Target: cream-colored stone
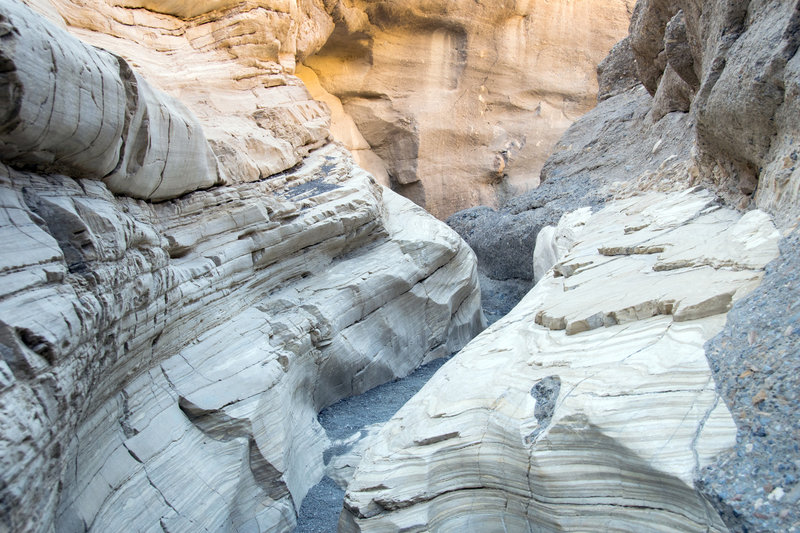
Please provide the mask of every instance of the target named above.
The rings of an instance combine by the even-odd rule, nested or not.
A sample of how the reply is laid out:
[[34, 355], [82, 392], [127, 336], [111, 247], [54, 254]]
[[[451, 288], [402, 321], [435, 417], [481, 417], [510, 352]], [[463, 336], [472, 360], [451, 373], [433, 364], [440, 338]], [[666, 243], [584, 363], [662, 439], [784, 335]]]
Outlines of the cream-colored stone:
[[10, 70], [3, 83], [3, 91], [6, 95], [0, 139], [0, 154], [8, 164], [105, 181], [113, 192], [150, 200], [164, 200], [213, 185], [220, 180], [216, 160], [207, 143], [200, 124], [179, 101], [154, 89], [131, 69], [125, 60], [83, 44], [63, 30], [48, 23], [15, 0], [6, 4], [1, 10], [6, 24], [0, 54]]
[[200, 191], [171, 202], [152, 204], [112, 195], [101, 182], [22, 173], [5, 167], [1, 177], [5, 250], [0, 301], [0, 338], [11, 371], [0, 394], [3, 500], [18, 502], [9, 519], [19, 530], [88, 529], [92, 531], [146, 530], [164, 524], [168, 529], [291, 530], [304, 495], [324, 474], [322, 455], [328, 443], [315, 414], [329, 404], [410, 372], [424, 362], [458, 351], [483, 325], [474, 255], [453, 231], [407, 200], [379, 186], [338, 147], [331, 145], [310, 154], [299, 169], [258, 182]]
[[573, 245], [584, 228], [591, 215], [591, 208], [582, 208], [562, 216], [557, 226], [544, 226], [537, 235], [533, 258], [534, 282], [542, 279], [545, 275]]
[[[571, 332], [539, 326], [535, 317], [560, 305], [590, 317], [604, 314], [609, 305], [601, 298], [586, 295], [625, 292], [628, 276], [664, 287], [663, 298], [681, 301], [690, 282], [696, 302], [717, 295], [717, 287], [687, 279], [681, 272], [713, 270], [721, 278], [729, 271], [744, 276], [730, 279], [728, 287], [737, 295], [746, 291], [777, 251], [778, 234], [765, 216], [756, 212], [744, 216], [715, 206], [711, 194], [691, 191], [672, 195], [654, 194], [611, 203], [591, 217], [560, 264], [575, 267], [569, 277], [555, 277], [551, 270], [509, 315], [486, 330], [455, 357], [373, 437], [348, 489], [339, 531], [574, 531], [578, 530], [661, 531], [726, 531], [725, 525], [709, 503], [694, 490], [695, 474], [735, 442], [736, 426], [715, 388], [702, 345], [725, 325], [725, 309], [719, 308], [680, 320], [674, 314], [631, 316], [627, 322]], [[634, 252], [604, 257], [597, 249], [647, 247], [658, 244], [665, 250], [645, 257]], [[675, 257], [695, 258], [678, 270], [654, 270], [646, 266]], [[700, 237], [718, 241], [711, 247], [697, 247]], [[636, 295], [647, 289], [639, 283]]]
[[[93, 41], [128, 49], [130, 62], [87, 46], [32, 16], [23, 5], [12, 1], [0, 8], [9, 29], [2, 51], [17, 67], [13, 74], [22, 79], [21, 106], [8, 106], [6, 122], [17, 128], [4, 137], [0, 183], [2, 249], [0, 305], [0, 448], [3, 524], [20, 531], [226, 530], [289, 531], [306, 491], [322, 476], [326, 437], [315, 416], [325, 405], [410, 372], [422, 363], [455, 352], [484, 326], [473, 254], [454, 232], [356, 167], [343, 148], [329, 143], [327, 107], [312, 100], [303, 86], [275, 65], [257, 70], [255, 78], [232, 78], [241, 64], [208, 52], [170, 73], [170, 54], [87, 31]], [[116, 10], [151, 21], [159, 43], [184, 38], [164, 15]], [[175, 95], [186, 95], [200, 122], [182, 104], [152, 88], [131, 68], [134, 64], [159, 72], [158, 83]], [[218, 160], [228, 184], [208, 180], [203, 165], [216, 170]], [[112, 18], [103, 22], [110, 33], [126, 25]], [[37, 114], [36, 102], [49, 106]]]
[[[170, 100], [170, 106], [179, 108], [184, 118], [183, 105], [196, 116], [219, 164], [219, 178], [228, 183], [255, 181], [298, 165], [309, 152], [327, 143], [330, 136], [330, 114], [325, 104], [314, 100], [297, 77], [293, 76], [296, 60], [322, 46], [334, 26], [320, 2], [264, 1], [231, 4], [222, 2], [186, 5], [167, 2], [140, 2], [145, 9], [136, 9], [136, 2], [49, 0], [69, 26], [69, 30], [86, 42], [116, 53], [153, 86], [179, 100], [180, 104]], [[194, 127], [189, 136], [194, 143], [198, 138]], [[150, 106], [149, 112], [159, 114], [164, 110]], [[180, 9], [192, 11], [178, 14], [187, 18], [175, 16]], [[159, 140], [153, 145], [160, 148], [165, 143]], [[150, 101], [147, 93], [140, 100]], [[29, 1], [36, 7], [42, 2]]]
[[[401, 3], [337, 2], [283, 0], [213, 1], [188, 4], [166, 0], [49, 0], [73, 31], [83, 39], [127, 58], [153, 85], [180, 99], [201, 121], [228, 178], [235, 182], [254, 179], [296, 165], [307, 151], [323, 142], [321, 131], [299, 115], [290, 131], [266, 131], [252, 120], [260, 102], [275, 101], [271, 88], [292, 87], [289, 107], [310, 107], [309, 96], [296, 85], [295, 68], [316, 98], [329, 104], [333, 112], [332, 136], [354, 151], [355, 158], [380, 180], [442, 218], [459, 209], [480, 204], [494, 205], [511, 194], [537, 186], [539, 170], [558, 137], [573, 121], [595, 104], [595, 66], [626, 30], [633, 0], [605, 0], [601, 2], [519, 2], [507, 4], [450, 1], [444, 10], [422, 2]], [[300, 64], [302, 60], [315, 71], [321, 84]], [[221, 107], [218, 103], [233, 100], [238, 105]]]
[[575, 119], [595, 105], [597, 89], [595, 68], [615, 42], [625, 35], [634, 1], [608, 0], [601, 2], [540, 1], [475, 3], [456, 0], [441, 3], [421, 2], [370, 2], [358, 0], [337, 3], [332, 12], [337, 27], [321, 51], [304, 60], [317, 74], [325, 90], [339, 98], [374, 151], [384, 161], [395, 188], [442, 219], [457, 210], [481, 204], [493, 205], [512, 193], [536, 187], [539, 171], [560, 135]]

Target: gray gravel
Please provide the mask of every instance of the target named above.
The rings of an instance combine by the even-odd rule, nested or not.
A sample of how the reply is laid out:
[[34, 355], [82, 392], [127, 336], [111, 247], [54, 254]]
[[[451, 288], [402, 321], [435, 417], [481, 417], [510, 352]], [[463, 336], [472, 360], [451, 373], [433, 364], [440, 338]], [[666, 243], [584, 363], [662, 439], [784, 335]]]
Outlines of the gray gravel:
[[698, 486], [714, 504], [731, 530], [735, 532], [800, 532], [800, 230], [796, 230], [781, 242], [781, 257], [769, 265], [764, 281], [756, 291], [736, 304], [729, 314], [725, 330], [706, 344], [706, 352], [717, 386], [732, 413], [738, 428], [736, 448], [702, 472]]
[[[421, 367], [405, 378], [381, 385], [361, 395], [344, 399], [325, 409], [319, 415], [319, 421], [332, 441], [344, 439], [362, 430], [367, 426], [389, 420], [433, 375], [448, 359], [439, 359]], [[320, 483], [311, 489], [302, 504], [295, 533], [331, 533], [336, 531], [345, 492], [326, 476]]]

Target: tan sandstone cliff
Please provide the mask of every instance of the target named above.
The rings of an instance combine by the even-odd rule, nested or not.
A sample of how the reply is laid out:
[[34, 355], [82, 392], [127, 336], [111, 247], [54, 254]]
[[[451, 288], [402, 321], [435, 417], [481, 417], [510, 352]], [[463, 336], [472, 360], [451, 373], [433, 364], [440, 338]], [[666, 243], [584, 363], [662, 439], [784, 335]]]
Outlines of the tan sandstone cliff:
[[332, 132], [353, 150], [361, 163], [378, 176], [385, 174], [392, 187], [441, 218], [473, 205], [495, 205], [512, 194], [537, 186], [539, 170], [565, 128], [595, 104], [597, 90], [594, 69], [613, 44], [623, 36], [634, 4], [633, 0], [573, 1], [516, 0], [507, 2], [423, 1], [346, 1], [337, 2], [332, 14], [336, 27], [323, 48], [303, 61], [313, 72], [300, 69], [297, 73], [311, 84], [317, 77], [323, 89], [341, 99], [344, 113], [353, 119], [360, 135], [354, 133], [346, 116], [341, 129]]

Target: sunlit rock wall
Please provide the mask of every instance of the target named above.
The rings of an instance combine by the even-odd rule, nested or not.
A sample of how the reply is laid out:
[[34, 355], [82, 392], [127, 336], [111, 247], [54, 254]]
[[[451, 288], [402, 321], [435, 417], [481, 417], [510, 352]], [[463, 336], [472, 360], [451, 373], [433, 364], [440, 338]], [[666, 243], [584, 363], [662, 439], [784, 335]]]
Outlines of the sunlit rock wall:
[[342, 136], [377, 176], [384, 172], [392, 187], [442, 219], [463, 208], [481, 204], [493, 205], [512, 194], [537, 186], [539, 170], [563, 131], [596, 103], [597, 86], [595, 68], [615, 42], [625, 35], [634, 1], [610, 0], [599, 2], [542, 1], [482, 2], [451, 0], [441, 2], [348, 0], [336, 3], [332, 13], [336, 28], [322, 49], [304, 60], [326, 91], [339, 98], [363, 137]]

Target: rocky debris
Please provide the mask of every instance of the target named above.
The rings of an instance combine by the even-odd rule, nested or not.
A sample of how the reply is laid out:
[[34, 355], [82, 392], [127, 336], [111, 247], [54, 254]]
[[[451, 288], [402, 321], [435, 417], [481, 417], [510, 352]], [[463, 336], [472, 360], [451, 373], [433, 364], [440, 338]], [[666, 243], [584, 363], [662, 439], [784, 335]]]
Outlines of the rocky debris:
[[[716, 204], [713, 195], [701, 192], [654, 194], [609, 203], [589, 219], [560, 264], [564, 266], [584, 262], [579, 273], [565, 279], [550, 271], [509, 315], [489, 328], [450, 361], [373, 439], [348, 488], [339, 531], [530, 530], [565, 531], [604, 529], [670, 531], [726, 531], [725, 523], [693, 485], [701, 469], [735, 444], [736, 426], [714, 386], [702, 345], [724, 327], [726, 308], [714, 306], [699, 308], [680, 322], [675, 314], [630, 316], [628, 321], [572, 332], [544, 327], [535, 322], [542, 309], [570, 305], [587, 317], [604, 312], [605, 303], [585, 298], [585, 293], [618, 286], [621, 297], [633, 269], [679, 256], [684, 265], [676, 269], [653, 269], [635, 274], [642, 284], [661, 284], [663, 298], [679, 301], [684, 291], [686, 273], [712, 271], [723, 277], [729, 274], [733, 300], [758, 285], [764, 265], [777, 253], [778, 234], [762, 212], [743, 217]], [[717, 293], [714, 285], [695, 284], [692, 297], [699, 301], [711, 300]], [[697, 235], [719, 234], [719, 244], [710, 250], [698, 245]], [[565, 291], [565, 284], [580, 275], [582, 287]], [[597, 249], [629, 251], [620, 255], [597, 256]], [[651, 249], [656, 240], [663, 251]]]
[[326, 475], [321, 482], [310, 490], [299, 512], [297, 533], [329, 533], [336, 530], [342, 508], [344, 492], [372, 438], [380, 429], [434, 374], [447, 360], [440, 358], [420, 367], [407, 377], [381, 385], [362, 394], [344, 399], [321, 411], [319, 415], [319, 421], [330, 441], [330, 446], [325, 452]]
[[798, 531], [800, 522], [800, 460], [800, 422], [798, 418], [800, 386], [800, 287], [797, 268], [800, 261], [800, 234], [796, 229], [782, 241], [780, 258], [767, 266], [763, 283], [751, 295], [735, 304], [729, 314], [724, 330], [706, 344], [706, 353], [719, 391], [729, 408], [738, 427], [736, 446], [702, 471], [699, 485], [701, 490], [715, 506], [731, 531]]
[[599, 102], [627, 91], [640, 84], [635, 69], [635, 63], [629, 37], [626, 37], [615, 45], [606, 57], [597, 67], [597, 76], [599, 88], [597, 98]]
[[[328, 97], [338, 99], [343, 107], [342, 128], [333, 127], [334, 135], [361, 156], [371, 147], [372, 158], [363, 160], [368, 170], [387, 177], [387, 184], [443, 219], [457, 210], [480, 204], [496, 206], [511, 194], [536, 187], [538, 172], [559, 136], [574, 120], [594, 106], [597, 86], [592, 72], [611, 46], [625, 34], [634, 2], [630, 0], [608, 0], [580, 3], [561, 0], [546, 2], [495, 2], [449, 1], [445, 7], [425, 1], [375, 2], [359, 0], [331, 3], [335, 29], [322, 49], [304, 60]], [[360, 134], [352, 135], [353, 120]]]
[[[166, 167], [174, 178], [192, 180], [191, 168], [201, 164], [183, 144], [171, 98], [155, 92], [113, 55], [86, 46], [40, 21], [15, 1], [0, 7], [9, 33], [1, 37], [4, 57], [25, 57], [6, 77], [33, 75], [37, 62], [54, 66], [51, 76], [23, 85], [21, 107], [11, 109], [16, 134], [7, 136], [0, 173], [0, 243], [0, 428], [0, 528], [16, 531], [291, 530], [305, 493], [323, 476], [327, 438], [315, 415], [327, 405], [408, 373], [424, 363], [454, 353], [483, 327], [474, 255], [456, 233], [407, 200], [381, 187], [337, 145], [325, 143], [327, 132], [300, 84], [246, 94], [240, 99], [255, 128], [277, 132], [271, 139], [300, 139], [299, 144], [285, 143], [292, 159], [280, 159], [254, 149], [245, 155], [264, 169], [294, 166], [290, 170], [229, 181], [156, 203], [114, 193], [113, 186], [161, 183], [170, 192], [188, 182], [159, 182]], [[26, 90], [44, 90], [44, 79], [54, 83], [47, 110], [54, 113], [44, 127], [25, 104]], [[89, 142], [119, 107], [127, 118], [101, 148]], [[58, 117], [60, 94], [87, 96], [85, 113]], [[131, 180], [102, 179], [115, 148]], [[324, 132], [307, 143], [299, 123], [305, 120]], [[34, 26], [59, 39], [57, 43], [25, 33]], [[222, 168], [235, 168], [210, 136]], [[203, 123], [224, 122], [203, 106]], [[75, 136], [54, 141], [66, 124]], [[141, 107], [129, 106], [135, 88]], [[273, 96], [248, 109], [254, 97]], [[86, 58], [86, 71], [69, 71]], [[132, 46], [141, 57], [158, 58]], [[249, 143], [246, 127], [239, 141]], [[182, 107], [179, 115], [194, 120]]]

